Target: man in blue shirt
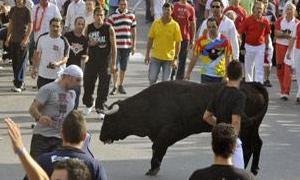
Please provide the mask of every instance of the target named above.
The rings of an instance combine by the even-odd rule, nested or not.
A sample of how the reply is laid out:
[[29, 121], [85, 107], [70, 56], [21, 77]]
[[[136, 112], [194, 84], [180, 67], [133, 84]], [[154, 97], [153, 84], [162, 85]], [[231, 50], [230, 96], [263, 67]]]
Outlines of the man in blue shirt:
[[87, 133], [86, 123], [82, 115], [79, 111], [75, 110], [70, 112], [63, 123], [62, 128], [61, 135], [63, 142], [63, 147], [53, 152], [44, 154], [38, 157], [38, 162], [40, 165], [46, 172], [49, 176], [52, 174], [54, 166], [57, 162], [68, 159], [77, 159], [81, 160], [86, 164], [90, 171], [93, 180], [107, 180], [107, 177], [104, 168], [100, 162], [92, 157], [91, 155], [81, 150], [85, 140]]

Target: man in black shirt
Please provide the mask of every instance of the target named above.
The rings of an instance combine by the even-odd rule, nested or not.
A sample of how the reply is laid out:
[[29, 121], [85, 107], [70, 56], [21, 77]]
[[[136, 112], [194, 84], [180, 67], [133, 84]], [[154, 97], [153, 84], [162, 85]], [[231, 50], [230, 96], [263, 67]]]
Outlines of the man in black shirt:
[[[205, 113], [204, 112], [203, 120], [209, 124], [213, 126], [219, 123], [223, 123], [232, 124], [235, 130], [237, 136], [239, 135], [241, 120], [241, 116], [244, 111], [245, 104], [246, 98], [242, 91], [239, 90], [240, 83], [242, 76], [242, 66], [238, 61], [233, 61], [228, 64], [227, 70], [227, 75], [229, 80], [224, 88], [222, 88], [215, 98], [212, 101], [209, 105]], [[235, 167], [244, 168], [244, 161], [243, 156], [242, 143], [238, 137], [235, 151], [233, 155], [233, 163]]]
[[101, 113], [104, 108], [104, 104], [107, 100], [108, 93], [109, 89], [109, 84], [111, 76], [110, 74], [113, 74], [116, 69], [116, 38], [114, 30], [111, 26], [104, 23], [105, 13], [104, 9], [101, 7], [97, 7], [94, 11], [94, 23], [88, 25], [86, 29], [86, 35], [89, 39], [88, 46], [88, 50], [89, 60], [86, 64], [84, 75], [84, 88], [83, 103], [86, 107], [83, 114], [87, 115], [91, 112], [94, 105], [94, 100], [93, 96], [96, 82], [98, 78], [99, 80], [97, 91], [97, 96], [95, 104], [96, 113], [100, 114], [101, 119]]
[[25, 60], [27, 52], [29, 41], [30, 35], [32, 31], [32, 22], [30, 10], [25, 6], [25, 1], [21, 0], [16, 0], [16, 6], [12, 7], [9, 13], [9, 23], [7, 32], [7, 36], [5, 46], [9, 47], [9, 50], [12, 55], [12, 64], [14, 75], [14, 88], [12, 88], [12, 91], [17, 92], [22, 92], [24, 89], [25, 67], [26, 63]]
[[[74, 64], [84, 69], [84, 65], [88, 60], [87, 50], [88, 46], [88, 40], [83, 34], [83, 30], [85, 27], [85, 19], [82, 17], [77, 17], [75, 20], [75, 26], [74, 30], [69, 32], [65, 34], [65, 36], [68, 41], [70, 45], [70, 50], [69, 57], [67, 61], [67, 66]], [[80, 86], [74, 89], [76, 93], [76, 96], [74, 109], [77, 109], [79, 104], [79, 98], [81, 93], [81, 89]]]
[[237, 137], [235, 129], [232, 125], [223, 123], [219, 123], [213, 128], [212, 133], [212, 147], [214, 154], [214, 164], [209, 167], [197, 170], [192, 175], [188, 180], [198, 180], [202, 179], [209, 180], [254, 180], [255, 178], [252, 174], [242, 169], [237, 168], [232, 165], [232, 155], [234, 151], [237, 141]]
[[84, 141], [87, 135], [86, 123], [83, 117], [79, 111], [75, 110], [70, 112], [63, 123], [62, 128], [62, 132], [61, 134], [63, 142], [63, 147], [53, 152], [44, 154], [38, 157], [38, 162], [48, 175], [51, 176], [54, 167], [56, 163], [62, 161], [66, 159], [77, 159], [81, 160], [86, 164], [90, 171], [93, 180], [108, 180], [104, 169], [102, 165], [98, 160], [94, 159], [91, 155], [81, 149], [84, 149]]

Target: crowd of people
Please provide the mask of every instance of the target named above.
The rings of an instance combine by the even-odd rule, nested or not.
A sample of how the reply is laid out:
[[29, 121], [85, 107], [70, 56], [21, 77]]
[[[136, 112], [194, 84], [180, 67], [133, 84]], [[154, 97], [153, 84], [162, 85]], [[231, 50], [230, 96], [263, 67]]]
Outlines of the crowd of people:
[[[3, 55], [3, 59], [11, 59], [14, 75], [12, 91], [20, 93], [25, 90], [25, 76], [27, 60], [31, 66], [31, 77], [36, 80], [38, 92], [31, 105], [29, 111], [35, 122], [29, 155], [24, 147], [18, 126], [10, 119], [6, 119], [14, 150], [20, 159], [29, 179], [46, 179], [53, 176], [82, 177], [78, 179], [107, 179], [103, 166], [93, 156], [89, 149], [90, 136], [87, 132], [84, 117], [88, 116], [94, 108], [101, 117], [106, 107], [107, 95], [126, 94], [124, 80], [130, 55], [136, 52], [137, 21], [134, 13], [129, 10], [127, 0], [45, 0], [6, 0], [1, 3], [1, 21], [9, 23], [0, 30], [0, 36], [7, 54]], [[298, 25], [297, 12], [298, 2], [277, 0], [272, 1], [264, 0], [196, 0], [192, 1], [184, 0], [169, 2], [162, 0], [146, 0], [146, 21], [152, 23], [149, 31], [144, 63], [149, 64], [148, 75], [149, 85], [155, 84], [161, 71], [162, 76], [161, 81], [175, 80], [189, 80], [196, 62], [200, 60], [201, 83], [227, 82], [226, 88], [219, 94], [222, 102], [232, 104], [226, 107], [218, 102], [212, 101], [202, 119], [214, 127], [212, 134], [215, 161], [212, 167], [195, 172], [190, 179], [195, 179], [216, 172], [211, 178], [222, 176], [243, 179], [254, 179], [252, 175], [244, 171], [242, 143], [238, 137], [242, 112], [245, 105], [245, 97], [238, 89], [243, 76], [246, 82], [258, 82], [268, 87], [272, 86], [269, 78], [272, 65], [276, 64], [277, 75], [280, 86], [281, 99], [285, 101], [289, 99], [291, 89], [292, 77], [295, 70], [298, 87], [296, 102], [300, 104], [300, 41], [300, 25]], [[82, 80], [84, 90], [82, 100], [85, 108], [82, 114], [76, 110], [80, 104], [81, 84]], [[96, 98], [93, 95], [97, 79], [99, 79]], [[62, 160], [76, 158], [84, 162]], [[191, 54], [190, 61], [186, 69], [187, 57]], [[109, 90], [111, 79], [114, 84], [110, 93]], [[71, 171], [78, 167], [78, 171]]]

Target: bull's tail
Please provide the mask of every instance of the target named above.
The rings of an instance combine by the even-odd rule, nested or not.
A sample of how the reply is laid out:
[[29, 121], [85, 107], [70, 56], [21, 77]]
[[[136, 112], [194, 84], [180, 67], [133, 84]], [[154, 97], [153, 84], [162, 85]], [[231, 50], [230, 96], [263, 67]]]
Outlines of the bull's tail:
[[[268, 109], [269, 101], [269, 95], [267, 90], [261, 83], [255, 82], [251, 82], [250, 84], [256, 88], [262, 95], [264, 99], [264, 103], [265, 103], [263, 107], [265, 107], [254, 116], [249, 119], [253, 120], [256, 119], [260, 119], [262, 120], [266, 113]], [[260, 123], [257, 125], [260, 125], [261, 121], [252, 121], [255, 122]]]

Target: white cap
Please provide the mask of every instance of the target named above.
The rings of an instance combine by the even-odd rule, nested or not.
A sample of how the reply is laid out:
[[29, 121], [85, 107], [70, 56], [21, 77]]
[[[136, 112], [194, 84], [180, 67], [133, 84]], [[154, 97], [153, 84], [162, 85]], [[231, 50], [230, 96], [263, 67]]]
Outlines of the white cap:
[[81, 68], [79, 66], [75, 65], [69, 65], [66, 69], [65, 68], [61, 74], [62, 75], [67, 75], [72, 76], [78, 78], [83, 78], [83, 72]]

